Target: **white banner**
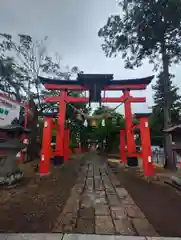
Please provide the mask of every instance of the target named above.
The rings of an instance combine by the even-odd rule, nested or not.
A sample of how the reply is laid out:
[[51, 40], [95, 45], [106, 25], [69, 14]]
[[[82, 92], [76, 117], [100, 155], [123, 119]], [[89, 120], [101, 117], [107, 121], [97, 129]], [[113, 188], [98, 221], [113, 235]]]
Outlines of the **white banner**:
[[20, 113], [20, 107], [21, 107], [20, 103], [17, 102], [8, 98], [8, 97], [2, 95], [4, 94], [0, 93], [0, 126], [10, 125], [11, 124], [13, 120], [17, 118], [19, 121]]

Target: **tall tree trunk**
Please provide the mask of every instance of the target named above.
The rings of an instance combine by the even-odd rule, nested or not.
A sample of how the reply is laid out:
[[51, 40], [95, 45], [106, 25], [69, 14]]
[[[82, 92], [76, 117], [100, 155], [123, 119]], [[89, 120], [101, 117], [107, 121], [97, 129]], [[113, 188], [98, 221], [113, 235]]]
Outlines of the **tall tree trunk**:
[[40, 148], [39, 144], [37, 142], [38, 130], [37, 132], [38, 116], [38, 112], [37, 107], [33, 99], [31, 98], [29, 102], [29, 106], [33, 114], [32, 118], [28, 119], [28, 126], [27, 126], [31, 131], [29, 137], [28, 155], [28, 157], [30, 161], [35, 159], [38, 155], [40, 150], [39, 148]]
[[[164, 129], [168, 129], [170, 127], [171, 123], [170, 108], [169, 89], [169, 60], [167, 55], [165, 45], [165, 41], [162, 45], [162, 52], [163, 70], [163, 80], [161, 81], [164, 81], [164, 109], [163, 107], [164, 115]], [[164, 147], [165, 159], [165, 163], [164, 167], [168, 169], [176, 169], [176, 162], [173, 156], [172, 145], [172, 138], [171, 134], [166, 134], [168, 133], [164, 134]]]

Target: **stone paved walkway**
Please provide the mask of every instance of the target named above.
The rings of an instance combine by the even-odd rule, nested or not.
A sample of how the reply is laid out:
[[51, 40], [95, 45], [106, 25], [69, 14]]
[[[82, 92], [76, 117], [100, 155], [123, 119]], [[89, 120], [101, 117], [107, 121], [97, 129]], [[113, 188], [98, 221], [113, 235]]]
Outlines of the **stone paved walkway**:
[[180, 238], [164, 237], [150, 237], [132, 236], [120, 236], [106, 235], [102, 235], [82, 234], [0, 234], [0, 239], [5, 240], [180, 240]]
[[53, 232], [66, 233], [102, 234], [136, 236], [157, 236], [157, 234], [142, 212], [136, 205], [126, 190], [122, 187], [120, 182], [115, 177], [103, 158], [94, 153], [90, 153], [85, 156], [85, 164], [81, 166], [81, 170], [79, 176], [75, 185], [72, 189], [70, 196], [63, 210], [57, 220], [55, 224]]

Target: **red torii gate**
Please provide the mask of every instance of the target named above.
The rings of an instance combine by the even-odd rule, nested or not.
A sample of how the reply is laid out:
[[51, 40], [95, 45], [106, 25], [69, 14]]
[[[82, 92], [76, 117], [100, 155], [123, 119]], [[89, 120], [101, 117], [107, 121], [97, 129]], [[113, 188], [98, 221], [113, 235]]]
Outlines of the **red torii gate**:
[[[45, 116], [44, 122], [44, 126], [40, 167], [40, 174], [43, 175], [48, 174], [50, 165], [51, 151], [51, 146], [50, 146], [52, 135], [52, 128], [56, 128], [57, 132], [56, 137], [56, 150], [54, 154], [62, 162], [67, 159], [67, 152], [69, 148], [69, 130], [64, 128], [65, 122], [66, 106], [66, 102], [70, 103], [79, 102], [91, 102], [89, 101], [106, 103], [110, 102], [119, 103], [123, 102], [125, 109], [125, 119], [126, 125], [125, 130], [120, 130], [120, 156], [122, 161], [126, 163], [126, 157], [141, 157], [143, 161], [144, 176], [153, 176], [154, 172], [153, 168], [151, 148], [150, 137], [150, 132], [148, 122], [148, 114], [137, 114], [136, 117], [139, 121], [139, 125], [133, 126], [133, 118], [131, 108], [131, 103], [141, 103], [146, 102], [146, 97], [133, 97], [129, 94], [131, 90], [145, 90], [155, 76], [150, 76], [146, 78], [123, 80], [113, 80], [113, 75], [95, 74], [78, 74], [77, 80], [64, 80], [50, 79], [39, 77], [47, 90], [60, 90], [60, 95], [58, 96], [46, 97], [45, 102], [58, 102], [59, 104], [58, 125], [56, 126], [53, 124], [51, 116]], [[142, 149], [141, 153], [137, 153], [134, 136], [134, 129], [139, 127], [141, 137]], [[107, 90], [118, 90], [123, 92], [122, 97], [105, 97], [101, 98], [101, 91], [105, 91]], [[67, 90], [80, 91], [89, 91], [89, 98], [85, 97], [74, 97], [68, 96]]]

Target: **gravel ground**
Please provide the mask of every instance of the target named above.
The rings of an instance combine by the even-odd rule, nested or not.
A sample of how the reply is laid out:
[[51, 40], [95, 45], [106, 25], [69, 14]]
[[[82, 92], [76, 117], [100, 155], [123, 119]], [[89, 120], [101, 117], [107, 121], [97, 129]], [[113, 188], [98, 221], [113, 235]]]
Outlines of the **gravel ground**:
[[79, 154], [78, 157], [73, 159], [61, 166], [61, 168], [53, 169], [51, 170], [51, 174], [41, 179], [35, 172], [35, 167], [36, 162], [33, 162], [23, 165], [23, 169], [25, 174], [25, 177], [20, 184], [20, 185], [12, 189], [0, 189], [0, 232], [27, 232], [31, 233], [46, 232], [51, 232], [55, 221], [62, 210], [65, 203], [69, 196], [71, 189], [75, 183], [81, 162]]
[[181, 194], [179, 193], [173, 188], [165, 184], [161, 184], [155, 183], [150, 184], [143, 179], [137, 176], [134, 169], [130, 169], [126, 171], [122, 168], [118, 168], [116, 164], [109, 164], [113, 170], [117, 177], [125, 188], [129, 193], [135, 202], [145, 215], [146, 217], [153, 226], [156, 231], [157, 231], [159, 235], [166, 237], [181, 237], [181, 229], [180, 225], [181, 219]]

